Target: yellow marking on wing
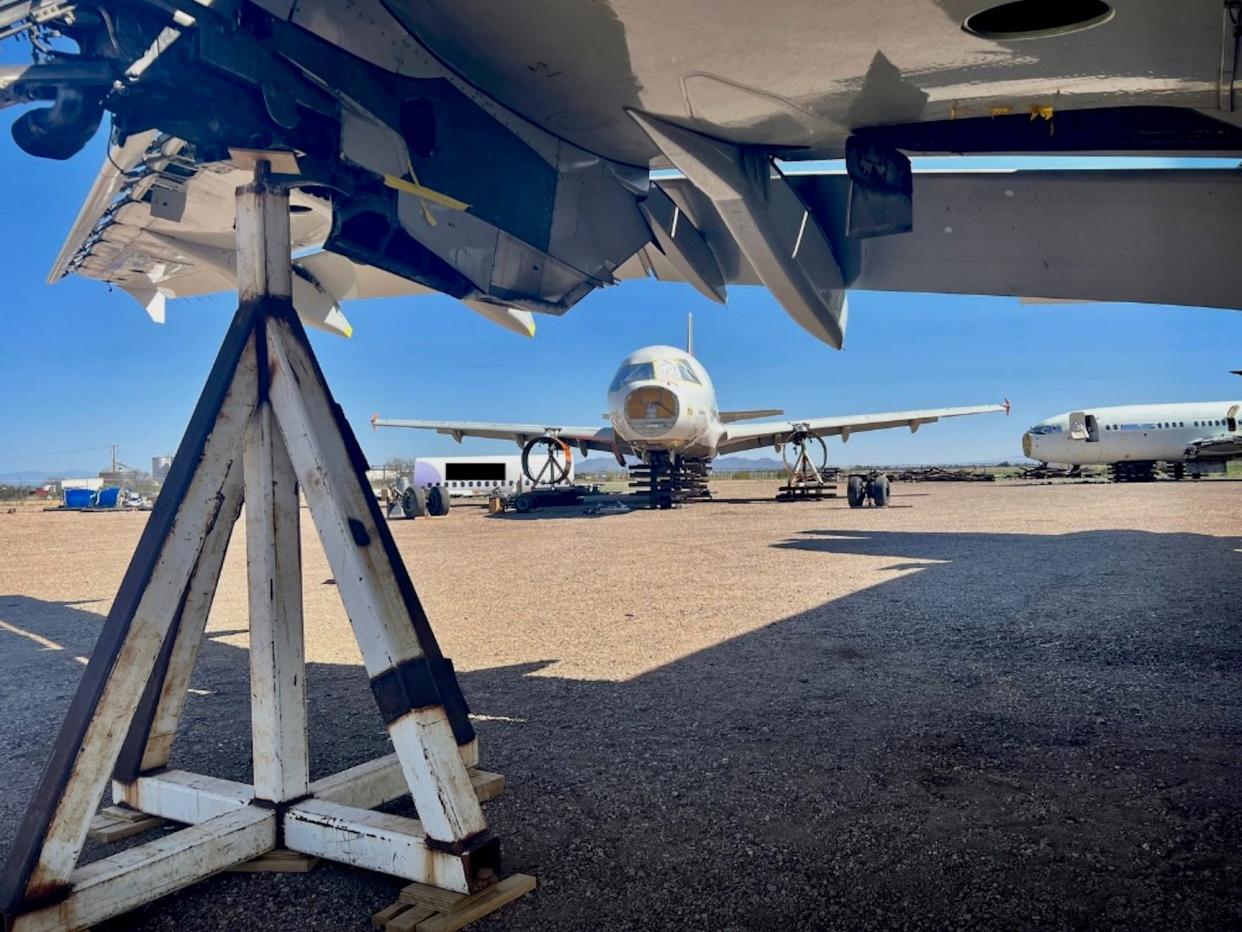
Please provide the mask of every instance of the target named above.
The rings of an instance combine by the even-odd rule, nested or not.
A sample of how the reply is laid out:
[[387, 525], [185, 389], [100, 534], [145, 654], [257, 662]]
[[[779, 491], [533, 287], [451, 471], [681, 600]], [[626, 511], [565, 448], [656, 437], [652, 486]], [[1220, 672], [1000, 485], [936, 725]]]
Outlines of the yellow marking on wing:
[[413, 181], [387, 174], [383, 176], [385, 185], [400, 191], [411, 194], [423, 200], [432, 202], [456, 211], [466, 211], [470, 205], [450, 196], [433, 190]]

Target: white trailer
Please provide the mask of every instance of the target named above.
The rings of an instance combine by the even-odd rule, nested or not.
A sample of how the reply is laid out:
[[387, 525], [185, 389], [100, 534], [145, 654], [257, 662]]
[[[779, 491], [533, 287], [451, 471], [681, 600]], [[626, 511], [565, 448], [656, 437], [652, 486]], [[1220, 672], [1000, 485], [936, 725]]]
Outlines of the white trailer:
[[[523, 455], [493, 455], [489, 456], [419, 457], [407, 486], [401, 488], [400, 506], [406, 517], [419, 517], [427, 514], [437, 516], [447, 514], [451, 499], [500, 496], [507, 500], [531, 489], [535, 485], [523, 469]], [[546, 454], [556, 460], [556, 474], [561, 478], [541, 488], [568, 488], [574, 485], [574, 471], [572, 457], [557, 447]]]
[[[446, 487], [451, 497], [491, 496], [497, 494], [509, 494], [530, 486], [532, 481], [523, 472], [521, 454], [515, 455], [424, 457], [416, 458], [414, 472], [411, 481], [412, 485], [427, 491], [435, 487]], [[566, 464], [565, 459], [557, 450], [558, 463], [565, 466], [565, 477], [559, 484], [572, 485], [574, 477], [572, 456]]]

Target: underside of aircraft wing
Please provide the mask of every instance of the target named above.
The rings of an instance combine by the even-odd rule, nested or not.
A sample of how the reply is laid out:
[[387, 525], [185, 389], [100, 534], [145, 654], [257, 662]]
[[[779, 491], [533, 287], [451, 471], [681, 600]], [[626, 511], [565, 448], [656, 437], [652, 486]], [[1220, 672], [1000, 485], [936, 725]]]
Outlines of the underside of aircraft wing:
[[557, 425], [478, 422], [461, 422], [429, 420], [387, 419], [376, 415], [371, 418], [372, 428], [388, 427], [430, 430], [452, 437], [459, 442], [466, 437], [509, 440], [520, 446], [538, 437], [553, 436], [585, 452], [589, 450], [614, 453], [614, 436], [612, 428], [570, 427]]
[[[1227, 170], [1153, 170], [1099, 171], [1050, 170], [920, 173], [913, 175], [913, 228], [898, 235], [850, 239], [846, 231], [852, 180], [845, 173], [789, 175], [778, 182], [794, 187], [832, 243], [848, 289], [1009, 296], [1049, 299], [1170, 304], [1242, 309], [1242, 284], [1234, 273], [1236, 256], [1228, 243], [1238, 215], [1242, 215], [1242, 172]], [[762, 284], [710, 201], [684, 179], [664, 179], [655, 183], [677, 202], [712, 251], [726, 284]], [[622, 278], [651, 276], [663, 281], [689, 281], [667, 253], [650, 244], [617, 273]]]
[[[200, 164], [186, 155], [185, 141], [151, 131], [132, 135], [122, 146], [113, 146], [49, 275], [49, 284], [70, 273], [110, 283], [134, 297], [158, 323], [164, 320], [166, 300], [234, 290], [236, 286], [235, 190], [250, 180], [250, 174], [229, 161]], [[416, 282], [320, 249], [333, 225], [332, 202], [311, 191], [296, 188], [290, 196], [290, 246], [294, 255], [293, 302], [306, 325], [348, 337], [353, 331], [340, 306], [350, 300], [431, 294], [433, 290]], [[467, 306], [503, 327], [525, 336], [533, 335], [535, 327], [531, 313], [499, 305], [466, 301]]]
[[718, 451], [721, 455], [770, 446], [776, 447], [798, 434], [811, 434], [822, 437], [839, 436], [846, 442], [853, 433], [903, 427], [909, 428], [913, 434], [922, 425], [953, 417], [1003, 412], [1008, 413], [1010, 405], [1006, 404], [971, 406], [807, 419], [801, 421], [791, 420], [732, 426], [718, 445]]
[[[33, 156], [64, 159], [81, 150], [110, 112], [119, 156], [94, 189], [57, 268], [118, 283], [158, 316], [165, 298], [225, 285], [237, 148], [297, 156], [294, 238], [410, 283], [452, 296], [517, 332], [530, 332], [529, 312], [564, 313], [592, 291], [638, 275], [689, 283], [711, 301], [725, 302], [731, 285], [762, 284], [802, 328], [835, 348], [844, 344], [850, 288], [1242, 308], [1232, 244], [1242, 201], [1242, 176], [1210, 171], [912, 174], [908, 153], [1242, 154], [1242, 112], [1233, 107], [1237, 44], [1218, 0], [1129, 0], [1124, 17], [1100, 4], [1010, 3], [979, 11], [906, 0], [878, 27], [872, 4], [845, 4], [828, 16], [811, 0], [791, 0], [775, 12], [750, 4], [571, 4], [533, 17], [520, 5], [261, 0], [169, 3], [164, 0], [33, 0], [4, 6], [0, 36], [54, 32], [67, 48], [23, 66], [0, 66], [0, 106], [34, 105], [13, 123], [14, 140]], [[845, 156], [845, 174], [798, 175], [796, 161]], [[304, 277], [299, 287], [326, 316], [336, 294]], [[681, 177], [652, 179], [651, 169], [671, 168]], [[773, 14], [793, 29], [768, 29]]]
[[1231, 436], [1211, 438], [1195, 441], [1187, 445], [1185, 454], [1188, 459], [1206, 460], [1213, 459], [1231, 459], [1242, 458], [1242, 433]]

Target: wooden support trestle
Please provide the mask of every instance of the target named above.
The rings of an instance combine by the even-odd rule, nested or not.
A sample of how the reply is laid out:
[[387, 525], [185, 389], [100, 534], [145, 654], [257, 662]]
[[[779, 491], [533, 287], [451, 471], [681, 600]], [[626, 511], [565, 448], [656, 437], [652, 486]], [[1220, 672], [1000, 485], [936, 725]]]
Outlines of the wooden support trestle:
[[[260, 160], [253, 183], [237, 191], [239, 307], [85, 671], [0, 878], [0, 909], [10, 932], [86, 928], [226, 869], [266, 856], [270, 869], [297, 869], [319, 857], [381, 871], [478, 903], [499, 903], [504, 897], [473, 900], [499, 880], [499, 841], [488, 831], [479, 802], [503, 788], [503, 778], [476, 770], [477, 742], [452, 665], [443, 655], [369, 486], [360, 448], [324, 380], [291, 302], [287, 178], [272, 175]], [[305, 497], [348, 614], [395, 753], [324, 779], [310, 782], [306, 729], [299, 492]], [[245, 501], [250, 616], [253, 783], [244, 784], [166, 768], [230, 536]], [[82, 867], [76, 866], [89, 831], [113, 839], [161, 824], [160, 819], [189, 826]], [[419, 817], [411, 820], [372, 810], [409, 792]], [[109, 782], [116, 807], [95, 815]]]

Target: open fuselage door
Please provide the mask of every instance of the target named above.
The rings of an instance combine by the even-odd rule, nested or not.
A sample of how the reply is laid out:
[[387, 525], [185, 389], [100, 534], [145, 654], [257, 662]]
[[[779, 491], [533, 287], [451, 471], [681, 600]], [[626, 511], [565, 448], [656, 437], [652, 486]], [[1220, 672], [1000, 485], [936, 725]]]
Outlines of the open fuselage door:
[[1071, 412], [1069, 416], [1068, 438], [1072, 440], [1080, 440], [1093, 443], [1100, 440], [1098, 423], [1095, 416], [1081, 412]]

